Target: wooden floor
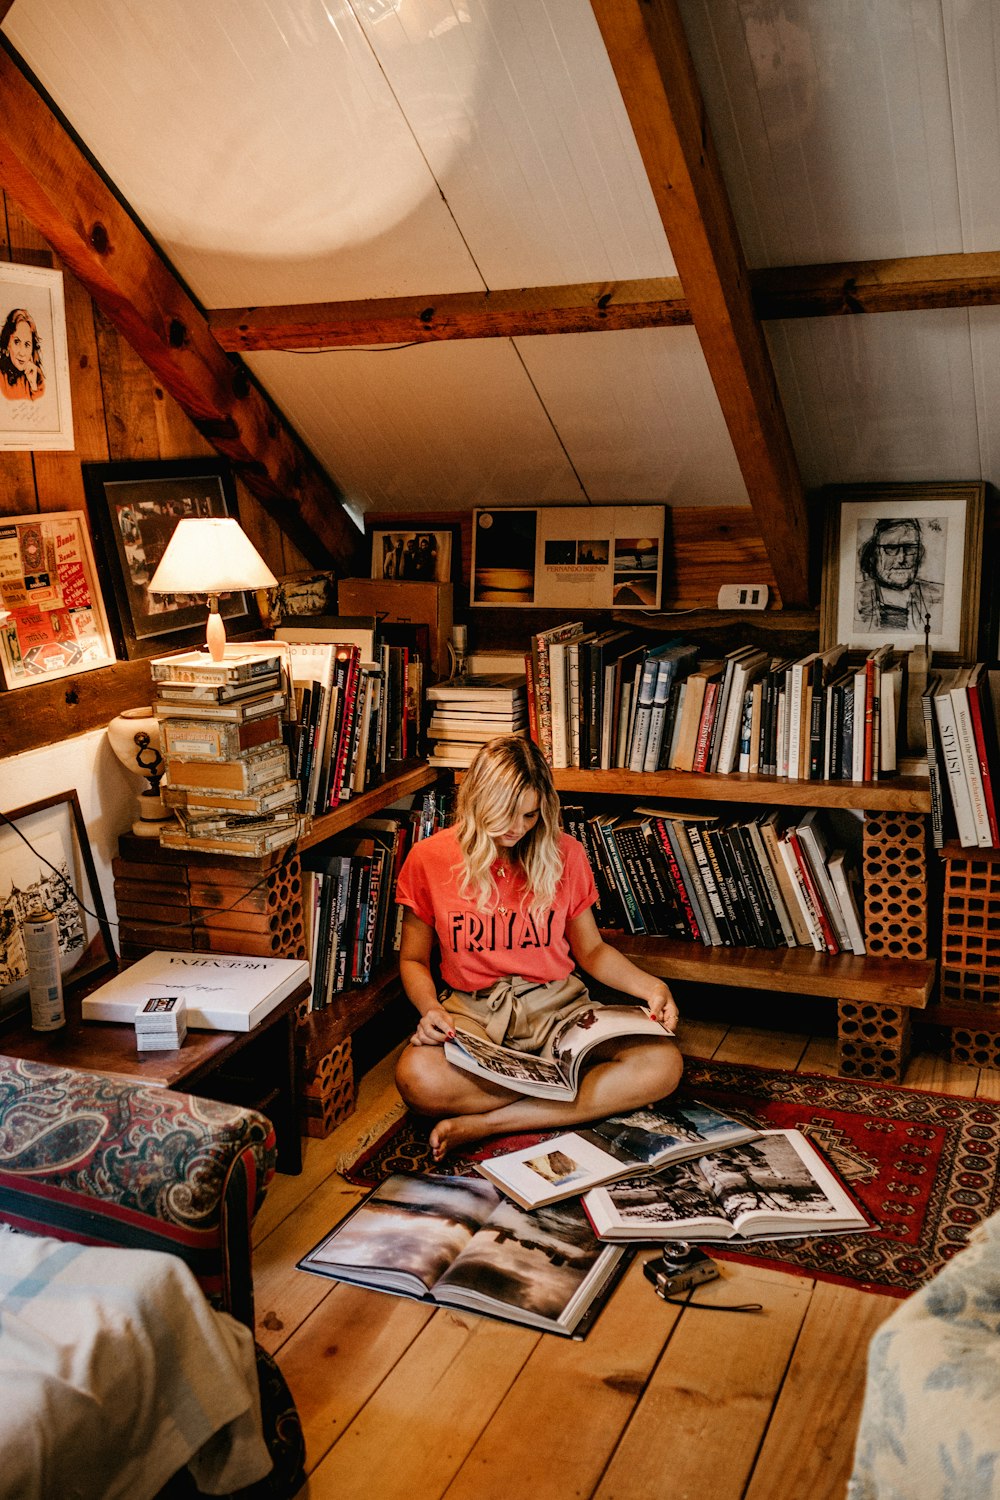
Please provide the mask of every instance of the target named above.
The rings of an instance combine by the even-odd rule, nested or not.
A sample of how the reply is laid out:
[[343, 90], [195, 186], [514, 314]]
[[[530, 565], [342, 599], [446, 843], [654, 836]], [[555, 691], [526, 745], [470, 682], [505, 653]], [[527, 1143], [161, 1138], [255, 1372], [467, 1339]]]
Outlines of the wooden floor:
[[[255, 1275], [259, 1340], [275, 1354], [295, 1396], [305, 1430], [309, 1479], [300, 1497], [357, 1500], [506, 1500], [513, 1494], [548, 1500], [595, 1496], [600, 1500], [822, 1500], [845, 1495], [863, 1386], [865, 1350], [872, 1333], [897, 1305], [893, 1299], [792, 1275], [723, 1262], [721, 1280], [697, 1292], [700, 1301], [764, 1303], [761, 1315], [681, 1310], [655, 1299], [636, 1259], [585, 1340], [577, 1342], [341, 1285], [295, 1270], [295, 1263], [363, 1194], [337, 1176], [335, 1161], [394, 1104], [393, 1053], [361, 1082], [357, 1113], [327, 1140], [307, 1142], [302, 1176], [276, 1178], [256, 1226]], [[685, 1021], [681, 1044], [691, 1055], [834, 1074], [834, 1041], [704, 1021]], [[906, 1084], [968, 1096], [1000, 1098], [1000, 1076], [918, 1055], [908, 1069]]]

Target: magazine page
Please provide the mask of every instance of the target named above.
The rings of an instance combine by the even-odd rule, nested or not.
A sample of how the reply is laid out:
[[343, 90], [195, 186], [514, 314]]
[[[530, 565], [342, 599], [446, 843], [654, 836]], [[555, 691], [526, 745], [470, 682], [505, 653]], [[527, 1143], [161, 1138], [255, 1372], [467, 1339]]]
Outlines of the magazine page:
[[755, 1138], [761, 1133], [759, 1128], [746, 1125], [697, 1100], [672, 1100], [668, 1103], [654, 1104], [596, 1122], [580, 1132], [582, 1136], [612, 1153], [624, 1165], [639, 1169], [661, 1163], [699, 1155]]
[[868, 1224], [825, 1163], [798, 1130], [764, 1132], [759, 1139], [701, 1159], [700, 1165], [715, 1197], [739, 1234], [766, 1238], [768, 1234], [823, 1233], [843, 1227], [865, 1229]]
[[583, 1193], [600, 1184], [669, 1162], [697, 1156], [724, 1145], [750, 1140], [760, 1133], [758, 1128], [746, 1126], [695, 1100], [643, 1107], [549, 1139], [537, 1145], [493, 1156], [477, 1164], [477, 1169], [524, 1208], [532, 1208]]
[[481, 1312], [489, 1312], [532, 1327], [571, 1333], [594, 1301], [608, 1285], [625, 1249], [599, 1243], [578, 1201], [528, 1213], [503, 1199], [481, 1230], [473, 1236], [435, 1286], [436, 1301]]
[[575, 1077], [580, 1061], [591, 1048], [605, 1041], [626, 1035], [647, 1036], [661, 1038], [672, 1035], [641, 1006], [608, 1005], [587, 1006], [563, 1021], [553, 1029], [544, 1052], [558, 1063], [567, 1077]]
[[426, 1295], [451, 1262], [466, 1248], [500, 1202], [499, 1194], [490, 1184], [479, 1179], [395, 1174], [378, 1186], [345, 1221], [298, 1263], [300, 1268], [369, 1287], [417, 1296]]
[[633, 1177], [609, 1187], [599, 1187], [586, 1194], [584, 1205], [598, 1235], [611, 1241], [689, 1239], [697, 1241], [731, 1238], [733, 1229], [713, 1195], [709, 1181], [702, 1169], [705, 1157], [671, 1165], [656, 1173]]
[[457, 1066], [516, 1091], [537, 1096], [572, 1098], [574, 1091], [567, 1082], [559, 1065], [551, 1059], [504, 1047], [456, 1027], [456, 1038], [444, 1043], [444, 1056]]

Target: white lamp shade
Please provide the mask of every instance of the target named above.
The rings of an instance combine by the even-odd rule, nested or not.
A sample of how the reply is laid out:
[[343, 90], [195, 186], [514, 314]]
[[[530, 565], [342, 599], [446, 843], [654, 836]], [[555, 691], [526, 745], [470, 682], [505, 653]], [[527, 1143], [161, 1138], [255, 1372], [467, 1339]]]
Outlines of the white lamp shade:
[[215, 595], [238, 590], [274, 587], [277, 580], [234, 518], [187, 518], [179, 521], [148, 588], [151, 593]]

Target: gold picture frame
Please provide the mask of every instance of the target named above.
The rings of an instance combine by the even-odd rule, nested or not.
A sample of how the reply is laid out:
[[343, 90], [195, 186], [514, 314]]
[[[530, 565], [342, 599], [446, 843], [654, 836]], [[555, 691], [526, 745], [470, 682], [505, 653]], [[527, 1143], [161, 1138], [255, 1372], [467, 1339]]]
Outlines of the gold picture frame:
[[973, 662], [977, 651], [986, 484], [980, 481], [917, 483], [877, 483], [832, 487], [823, 491], [825, 526], [819, 645], [824, 650], [842, 641], [851, 649], [868, 651], [888, 643], [903, 651], [927, 641], [938, 663]]

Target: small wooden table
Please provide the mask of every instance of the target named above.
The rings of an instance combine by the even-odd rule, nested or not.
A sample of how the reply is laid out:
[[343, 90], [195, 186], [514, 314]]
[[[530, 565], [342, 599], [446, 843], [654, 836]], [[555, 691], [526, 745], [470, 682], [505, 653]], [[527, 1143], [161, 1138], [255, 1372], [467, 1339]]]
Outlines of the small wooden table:
[[51, 1032], [32, 1031], [27, 1013], [12, 1018], [0, 1028], [0, 1054], [33, 1061], [106, 1074], [132, 1082], [163, 1087], [260, 1110], [271, 1120], [276, 1133], [277, 1170], [291, 1174], [300, 1173], [302, 1162], [297, 1106], [294, 1016], [296, 1005], [310, 993], [306, 983], [295, 989], [250, 1031], [189, 1030], [180, 1049], [138, 1053], [133, 1028], [128, 1024], [82, 1020], [80, 995], [66, 997], [66, 1026]]

